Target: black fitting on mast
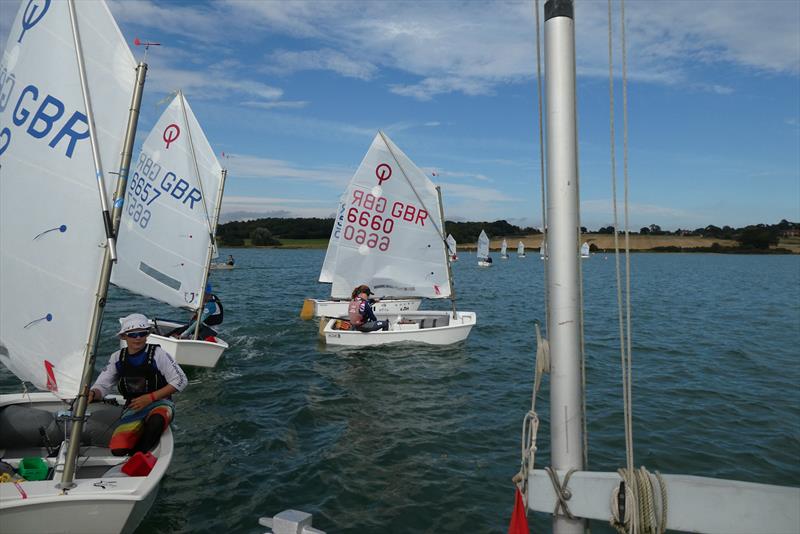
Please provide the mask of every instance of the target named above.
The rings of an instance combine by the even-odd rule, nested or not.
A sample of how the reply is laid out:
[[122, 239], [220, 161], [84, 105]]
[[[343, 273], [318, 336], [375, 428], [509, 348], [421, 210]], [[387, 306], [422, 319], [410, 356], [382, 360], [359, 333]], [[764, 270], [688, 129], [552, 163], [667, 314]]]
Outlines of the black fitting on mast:
[[547, 0], [544, 7], [544, 14], [545, 21], [555, 17], [566, 17], [574, 19], [574, 9], [573, 0]]

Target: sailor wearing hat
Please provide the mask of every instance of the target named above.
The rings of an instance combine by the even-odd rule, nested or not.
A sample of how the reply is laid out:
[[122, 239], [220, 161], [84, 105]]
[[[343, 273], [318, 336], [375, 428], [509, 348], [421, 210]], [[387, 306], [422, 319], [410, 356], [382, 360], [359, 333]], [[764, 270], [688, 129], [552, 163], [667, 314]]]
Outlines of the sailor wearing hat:
[[158, 442], [161, 435], [173, 418], [174, 405], [171, 399], [172, 395], [183, 390], [189, 384], [183, 371], [170, 355], [159, 346], [146, 344], [151, 327], [149, 320], [143, 314], [131, 314], [120, 319], [121, 327], [117, 335], [126, 342], [126, 347], [113, 353], [108, 363], [92, 386], [89, 395], [89, 402], [100, 400], [116, 386], [126, 400], [125, 409], [108, 446], [114, 455], [123, 455], [150, 451]]

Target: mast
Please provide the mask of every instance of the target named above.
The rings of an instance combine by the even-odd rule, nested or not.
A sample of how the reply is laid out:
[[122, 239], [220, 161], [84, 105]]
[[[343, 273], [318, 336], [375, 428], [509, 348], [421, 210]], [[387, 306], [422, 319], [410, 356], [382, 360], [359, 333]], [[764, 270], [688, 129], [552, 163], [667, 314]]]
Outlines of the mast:
[[442, 238], [444, 242], [445, 264], [447, 268], [449, 285], [450, 285], [450, 297], [452, 308], [453, 318], [455, 319], [457, 316], [455, 301], [456, 300], [454, 283], [453, 281], [452, 272], [449, 255], [449, 248], [445, 234], [445, 222], [442, 197], [440, 185], [435, 186], [437, 193], [440, 215], [442, 222]]
[[[218, 195], [215, 201], [214, 214], [214, 222], [210, 234], [211, 238], [209, 242], [208, 250], [205, 264], [206, 268], [204, 272], [201, 290], [204, 294], [208, 278], [211, 259], [215, 245], [215, 232], [221, 208], [221, 205], [227, 173], [227, 169], [222, 169], [220, 177], [220, 183]], [[203, 297], [200, 302], [200, 308], [198, 308], [198, 312], [194, 335], [193, 339], [197, 340], [199, 337], [200, 326], [202, 313], [201, 312], [203, 305]]]
[[[94, 369], [97, 341], [99, 336], [112, 268], [116, 255], [111, 245], [117, 232], [122, 212], [131, 158], [135, 139], [142, 96], [148, 67], [144, 62], [140, 62], [136, 69], [136, 76], [122, 152], [112, 213], [109, 217], [105, 204], [103, 206], [107, 233], [111, 231], [105, 251], [91, 324], [79, 389], [62, 477], [58, 487], [64, 489], [75, 488], [74, 478], [77, 458], [86, 411], [90, 383]], [[70, 16], [76, 41], [76, 50], [80, 50], [73, 0], [69, 1]], [[87, 106], [87, 118], [90, 110], [88, 96], [85, 90], [85, 78], [81, 69], [81, 79], [85, 102]], [[90, 125], [90, 134], [94, 154], [96, 147], [93, 130]], [[101, 197], [105, 199], [105, 189], [102, 183], [102, 174], [98, 174], [98, 178], [101, 182]], [[78, 51], [79, 59], [82, 53]]]
[[[580, 280], [579, 261], [576, 245], [578, 241], [577, 137], [575, 76], [574, 13], [573, 0], [548, 0], [545, 4], [545, 43], [547, 183], [548, 249], [549, 261], [546, 265], [548, 285], [547, 303], [549, 314], [547, 329], [550, 346], [551, 370], [550, 404], [551, 426], [551, 466], [556, 470], [583, 469], [582, 395], [580, 361], [580, 340], [581, 324], [579, 284]], [[583, 532], [584, 521], [556, 515], [553, 521], [553, 532], [557, 534], [579, 534]]]

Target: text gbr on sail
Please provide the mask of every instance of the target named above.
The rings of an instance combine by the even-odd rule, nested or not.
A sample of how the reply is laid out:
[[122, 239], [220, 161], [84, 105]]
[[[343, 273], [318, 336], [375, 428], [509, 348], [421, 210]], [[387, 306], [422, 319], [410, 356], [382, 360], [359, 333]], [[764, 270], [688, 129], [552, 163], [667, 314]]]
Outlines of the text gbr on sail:
[[[23, 131], [35, 139], [51, 140], [46, 144], [55, 150], [63, 140], [66, 144], [64, 155], [68, 158], [72, 158], [77, 142], [90, 136], [86, 115], [78, 111], [67, 110], [62, 100], [51, 94], [42, 94], [36, 85], [29, 84], [20, 93], [15, 103], [12, 115], [12, 123], [19, 128], [27, 126]], [[16, 82], [14, 77], [4, 66], [0, 72], [0, 113], [4, 112], [10, 101]], [[0, 156], [4, 153], [11, 141], [11, 129], [5, 126], [0, 132]]]

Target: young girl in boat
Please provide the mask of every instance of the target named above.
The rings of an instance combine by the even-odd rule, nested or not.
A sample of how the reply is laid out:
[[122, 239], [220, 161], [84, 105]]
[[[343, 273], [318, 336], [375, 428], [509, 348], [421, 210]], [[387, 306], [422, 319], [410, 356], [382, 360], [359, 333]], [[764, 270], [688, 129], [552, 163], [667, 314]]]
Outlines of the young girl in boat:
[[388, 330], [389, 326], [388, 321], [379, 321], [374, 314], [368, 297], [372, 293], [369, 287], [365, 285], [360, 285], [353, 290], [352, 295], [352, 299], [349, 305], [348, 310], [349, 320], [356, 330], [363, 332], [370, 332], [378, 330]]

